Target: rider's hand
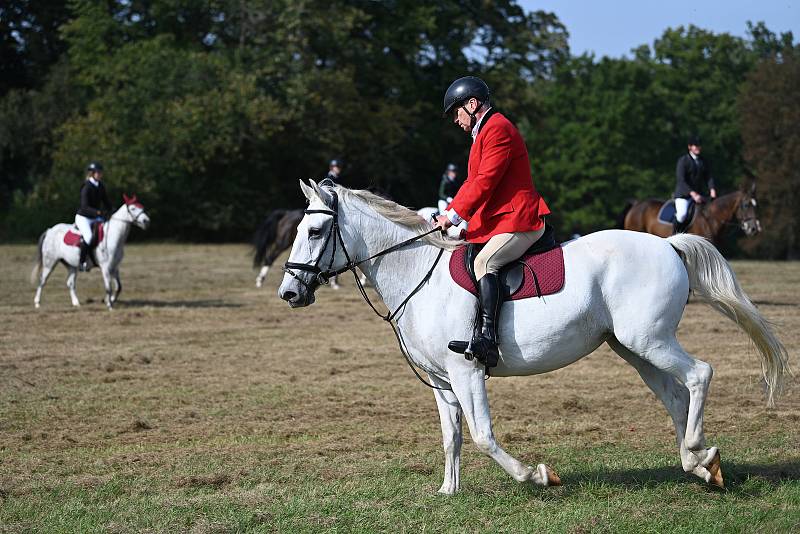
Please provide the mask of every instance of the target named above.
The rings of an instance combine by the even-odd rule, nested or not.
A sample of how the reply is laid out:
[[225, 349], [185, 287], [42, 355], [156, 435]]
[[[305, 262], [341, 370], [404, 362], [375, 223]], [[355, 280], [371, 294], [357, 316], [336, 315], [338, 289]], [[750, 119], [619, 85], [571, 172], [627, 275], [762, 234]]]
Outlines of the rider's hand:
[[704, 198], [699, 194], [695, 192], [691, 192], [690, 194], [694, 202], [698, 204], [702, 204], [704, 202]]
[[441, 229], [442, 232], [445, 232], [452, 224], [450, 220], [444, 215], [438, 215], [435, 220], [435, 226]]

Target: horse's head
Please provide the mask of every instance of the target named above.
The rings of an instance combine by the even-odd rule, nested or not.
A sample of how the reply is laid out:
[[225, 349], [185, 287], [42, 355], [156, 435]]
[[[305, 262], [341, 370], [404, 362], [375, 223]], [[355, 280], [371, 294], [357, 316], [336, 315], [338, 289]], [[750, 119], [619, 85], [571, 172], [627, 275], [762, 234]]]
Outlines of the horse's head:
[[741, 228], [748, 237], [758, 234], [761, 230], [761, 224], [757, 217], [756, 187], [754, 180], [749, 185], [745, 185], [740, 191], [736, 213], [736, 217], [739, 222]]
[[137, 225], [145, 231], [149, 225], [150, 221], [149, 217], [145, 212], [144, 206], [142, 204], [137, 198], [135, 194], [131, 197], [129, 197], [125, 194], [123, 194], [123, 199], [127, 213], [131, 223]]
[[320, 186], [312, 180], [309, 187], [301, 181], [301, 188], [309, 203], [304, 216], [298, 226], [296, 235], [289, 258], [284, 268], [285, 274], [278, 291], [280, 298], [288, 302], [291, 307], [303, 307], [314, 303], [316, 288], [327, 283], [333, 269], [348, 263], [339, 227], [339, 201], [334, 188]]

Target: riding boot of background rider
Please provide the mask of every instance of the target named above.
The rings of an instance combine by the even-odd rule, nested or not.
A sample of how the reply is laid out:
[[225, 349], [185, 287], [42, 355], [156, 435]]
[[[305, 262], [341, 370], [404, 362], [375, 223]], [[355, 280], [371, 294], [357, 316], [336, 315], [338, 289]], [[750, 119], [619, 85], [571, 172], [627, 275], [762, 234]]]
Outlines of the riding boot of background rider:
[[479, 280], [479, 300], [481, 320], [480, 332], [476, 331], [466, 351], [464, 355], [476, 357], [488, 369], [497, 365], [499, 358], [497, 335], [497, 327], [502, 303], [498, 275], [494, 273], [487, 273]]
[[81, 238], [80, 243], [80, 252], [79, 269], [81, 272], [85, 272], [89, 271], [91, 267], [87, 261], [90, 245], [88, 244]]

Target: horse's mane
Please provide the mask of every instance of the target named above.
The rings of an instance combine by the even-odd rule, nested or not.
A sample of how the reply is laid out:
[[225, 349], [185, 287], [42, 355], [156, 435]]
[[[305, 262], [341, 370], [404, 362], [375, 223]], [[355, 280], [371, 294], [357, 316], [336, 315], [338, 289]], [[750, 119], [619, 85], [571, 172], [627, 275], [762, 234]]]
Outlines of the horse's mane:
[[[336, 190], [340, 197], [344, 199], [355, 197], [364, 202], [379, 214], [389, 220], [420, 234], [429, 231], [432, 227], [419, 215], [410, 209], [390, 200], [386, 199], [366, 190], [352, 190], [337, 184]], [[464, 241], [442, 237], [439, 233], [432, 233], [422, 239], [432, 245], [447, 250], [453, 250], [464, 244]]]

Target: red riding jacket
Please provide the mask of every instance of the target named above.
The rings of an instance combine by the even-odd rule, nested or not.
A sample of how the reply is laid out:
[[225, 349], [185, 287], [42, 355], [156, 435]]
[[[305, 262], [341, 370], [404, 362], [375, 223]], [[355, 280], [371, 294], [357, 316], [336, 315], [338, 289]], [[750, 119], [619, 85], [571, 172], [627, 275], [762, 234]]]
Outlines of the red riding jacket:
[[469, 223], [466, 237], [467, 241], [474, 243], [484, 243], [497, 234], [538, 230], [544, 225], [543, 216], [551, 212], [532, 181], [529, 159], [524, 141], [515, 126], [501, 114], [490, 110], [482, 121], [478, 134], [470, 150], [468, 166], [468, 177], [449, 207]]

